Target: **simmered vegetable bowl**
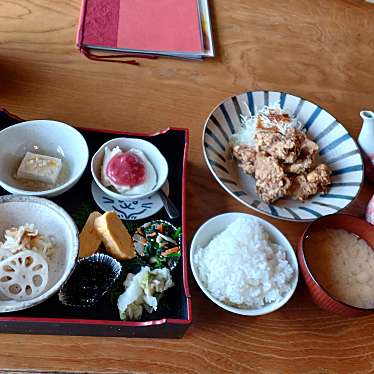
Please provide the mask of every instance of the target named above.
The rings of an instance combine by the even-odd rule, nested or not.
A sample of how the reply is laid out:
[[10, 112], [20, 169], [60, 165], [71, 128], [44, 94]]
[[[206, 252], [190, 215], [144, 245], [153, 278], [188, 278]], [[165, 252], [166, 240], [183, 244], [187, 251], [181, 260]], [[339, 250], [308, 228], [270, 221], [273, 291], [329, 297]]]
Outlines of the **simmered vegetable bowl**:
[[134, 246], [137, 253], [148, 265], [152, 269], [157, 269], [165, 267], [169, 268], [171, 270], [176, 266], [181, 255], [180, 244], [181, 228], [176, 228], [168, 222], [159, 220], [149, 222], [138, 228], [133, 236]]

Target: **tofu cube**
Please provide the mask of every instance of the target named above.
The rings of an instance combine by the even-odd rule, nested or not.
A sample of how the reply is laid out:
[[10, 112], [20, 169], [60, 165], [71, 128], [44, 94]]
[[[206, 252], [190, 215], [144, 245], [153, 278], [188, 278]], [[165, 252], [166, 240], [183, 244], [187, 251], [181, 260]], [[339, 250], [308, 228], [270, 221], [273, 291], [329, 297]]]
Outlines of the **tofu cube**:
[[50, 184], [56, 184], [57, 179], [61, 171], [62, 167], [62, 163], [61, 159], [49, 156], [27, 152], [21, 162], [17, 172], [16, 177], [30, 180], [35, 181], [44, 182]]

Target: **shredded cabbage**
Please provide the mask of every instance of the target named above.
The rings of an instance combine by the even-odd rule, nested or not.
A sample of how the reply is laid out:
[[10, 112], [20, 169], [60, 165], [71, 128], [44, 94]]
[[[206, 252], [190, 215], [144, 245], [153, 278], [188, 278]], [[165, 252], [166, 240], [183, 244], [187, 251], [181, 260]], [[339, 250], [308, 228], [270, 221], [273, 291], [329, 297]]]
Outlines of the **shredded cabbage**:
[[[303, 126], [299, 120], [290, 113], [280, 107], [280, 103], [274, 103], [256, 110], [257, 114], [250, 112], [249, 107], [248, 109], [249, 115], [241, 115], [241, 128], [238, 133], [231, 135], [230, 142], [231, 146], [244, 144], [255, 147], [255, 137], [258, 119], [260, 119], [264, 127], [276, 127], [279, 132], [284, 133], [287, 128], [295, 128], [302, 130]], [[269, 116], [273, 113], [282, 114], [288, 114], [291, 121], [290, 122], [276, 121], [272, 120]]]

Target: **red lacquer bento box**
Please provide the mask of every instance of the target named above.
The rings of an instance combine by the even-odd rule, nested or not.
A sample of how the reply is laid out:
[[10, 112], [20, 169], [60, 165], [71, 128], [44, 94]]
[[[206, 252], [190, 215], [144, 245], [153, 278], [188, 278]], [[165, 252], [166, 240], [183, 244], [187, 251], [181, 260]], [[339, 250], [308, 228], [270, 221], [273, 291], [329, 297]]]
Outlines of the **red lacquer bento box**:
[[[77, 128], [86, 139], [91, 157], [102, 144], [111, 139], [122, 136], [145, 139], [157, 146], [167, 160], [169, 171], [168, 177], [169, 191], [169, 196], [179, 210], [181, 218], [170, 220], [163, 208], [149, 217], [140, 219], [135, 204], [131, 208], [135, 214], [130, 214], [124, 222], [129, 228], [140, 227], [143, 223], [157, 219], [167, 220], [175, 226], [182, 226], [182, 237], [181, 244], [182, 256], [172, 274], [175, 285], [160, 302], [158, 310], [144, 317], [139, 322], [121, 321], [115, 307], [108, 294], [94, 307], [76, 309], [62, 305], [56, 295], [41, 304], [22, 311], [0, 314], [0, 333], [75, 335], [141, 337], [174, 338], [182, 337], [191, 323], [191, 301], [188, 284], [187, 259], [185, 233], [186, 198], [185, 194], [187, 149], [188, 145], [188, 129], [171, 128], [152, 134], [144, 134]], [[101, 209], [97, 205], [91, 191], [92, 185], [92, 177], [88, 165], [80, 181], [70, 190], [52, 200], [64, 208], [74, 219], [79, 229], [82, 227], [90, 212]], [[0, 130], [23, 120], [10, 114], [5, 109], [0, 109]], [[8, 193], [4, 190], [0, 189], [0, 195]]]

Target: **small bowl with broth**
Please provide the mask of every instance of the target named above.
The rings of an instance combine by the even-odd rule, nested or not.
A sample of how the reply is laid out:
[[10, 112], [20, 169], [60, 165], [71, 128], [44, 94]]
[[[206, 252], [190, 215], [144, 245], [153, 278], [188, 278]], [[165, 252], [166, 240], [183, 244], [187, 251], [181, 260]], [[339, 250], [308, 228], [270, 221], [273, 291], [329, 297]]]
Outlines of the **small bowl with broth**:
[[52, 197], [62, 194], [74, 186], [82, 175], [87, 165], [89, 156], [87, 144], [83, 136], [74, 128], [64, 123], [48, 120], [34, 120], [17, 124], [0, 131], [0, 185], [7, 191], [13, 194], [30, 195], [48, 197]]
[[348, 317], [364, 315], [374, 311], [374, 227], [362, 219], [354, 216], [343, 214], [336, 214], [322, 217], [316, 220], [307, 227], [299, 243], [298, 252], [298, 258], [301, 270], [314, 302], [322, 308], [328, 311]]

